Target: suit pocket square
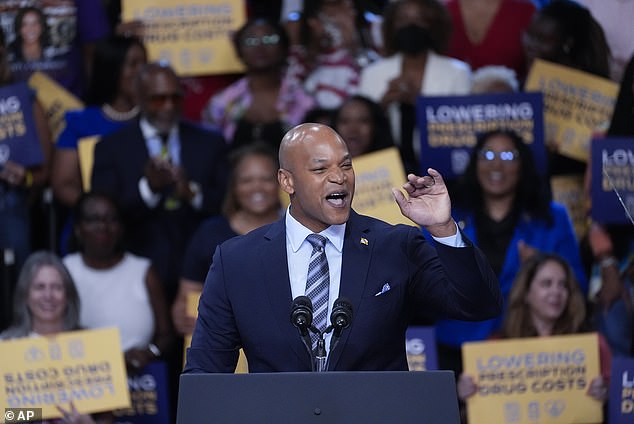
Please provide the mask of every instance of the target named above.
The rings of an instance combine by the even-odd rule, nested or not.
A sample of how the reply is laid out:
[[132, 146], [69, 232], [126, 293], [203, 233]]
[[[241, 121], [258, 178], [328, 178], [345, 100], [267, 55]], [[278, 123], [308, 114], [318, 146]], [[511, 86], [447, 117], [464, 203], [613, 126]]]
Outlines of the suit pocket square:
[[382, 295], [390, 291], [391, 287], [389, 283], [385, 283], [382, 287], [381, 290], [374, 295], [375, 297], [378, 296]]

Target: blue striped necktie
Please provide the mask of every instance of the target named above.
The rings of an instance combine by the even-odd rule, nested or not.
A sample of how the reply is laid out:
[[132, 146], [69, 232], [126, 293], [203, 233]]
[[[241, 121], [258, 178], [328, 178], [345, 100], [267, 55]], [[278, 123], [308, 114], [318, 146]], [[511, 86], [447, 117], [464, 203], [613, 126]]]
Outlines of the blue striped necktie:
[[[310, 259], [308, 270], [305, 295], [310, 298], [313, 304], [313, 324], [323, 333], [327, 326], [328, 299], [329, 297], [329, 268], [325, 251], [326, 238], [318, 234], [309, 234], [306, 239], [313, 247]], [[311, 338], [313, 350], [315, 350], [317, 344], [318, 336], [311, 333]]]

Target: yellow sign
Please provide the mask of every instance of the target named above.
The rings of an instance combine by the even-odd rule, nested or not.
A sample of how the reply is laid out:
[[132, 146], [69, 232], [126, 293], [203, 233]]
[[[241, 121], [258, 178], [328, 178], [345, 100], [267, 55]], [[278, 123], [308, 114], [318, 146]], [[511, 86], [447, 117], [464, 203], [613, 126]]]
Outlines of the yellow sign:
[[147, 48], [150, 61], [168, 61], [180, 76], [186, 76], [242, 72], [244, 68], [236, 54], [231, 39], [232, 34], [246, 22], [246, 8], [243, 0], [124, 0], [122, 4], [122, 21], [143, 21], [143, 40]]
[[544, 96], [545, 139], [557, 145], [560, 153], [578, 160], [587, 161], [589, 152], [590, 142], [593, 136], [604, 134], [610, 123], [618, 91], [618, 84], [612, 81], [570, 68], [540, 60], [536, 60], [532, 66], [525, 85], [525, 91], [541, 91]]
[[96, 143], [100, 140], [100, 136], [91, 136], [79, 139], [78, 144], [78, 154], [83, 190], [86, 192], [90, 191], [92, 172], [94, 161], [94, 151]]
[[187, 316], [196, 318], [198, 314], [198, 307], [199, 301], [202, 291], [195, 292], [188, 292], [187, 295], [186, 314]]
[[564, 205], [570, 217], [578, 240], [581, 240], [586, 233], [588, 228], [588, 213], [589, 199], [584, 189], [584, 185], [583, 176], [577, 175], [558, 175], [550, 178], [553, 200]]
[[65, 127], [65, 113], [70, 110], [84, 109], [83, 103], [76, 97], [48, 76], [41, 72], [34, 72], [28, 81], [29, 86], [36, 91], [36, 95], [38, 100], [42, 105], [46, 114], [50, 131], [52, 136], [52, 140], [56, 140]]
[[[198, 305], [200, 296], [202, 292], [189, 292], [187, 296], [186, 315], [193, 317], [198, 317]], [[235, 373], [248, 373], [248, 366], [244, 352], [241, 348], [240, 350], [240, 354], [237, 366], [236, 367]], [[187, 355], [187, 349], [191, 344], [192, 336], [188, 334], [184, 336], [184, 359]]]
[[0, 409], [9, 408], [42, 408], [42, 418], [60, 417], [56, 404], [68, 410], [71, 400], [81, 413], [91, 413], [130, 407], [130, 402], [125, 365], [120, 343], [119, 331], [115, 328], [60, 333], [51, 337], [33, 337], [10, 340], [0, 342]]
[[393, 147], [353, 158], [353, 163], [355, 174], [355, 191], [352, 205], [355, 211], [362, 214], [372, 216], [392, 224], [401, 224], [414, 225], [414, 223], [402, 215], [391, 191], [393, 187], [400, 188], [406, 181], [405, 172], [397, 148]]
[[602, 423], [602, 404], [588, 396], [586, 392], [592, 379], [600, 375], [598, 339], [596, 332], [590, 334], [502, 340], [472, 343], [465, 343], [462, 348], [464, 373], [473, 377], [478, 388], [477, 393], [467, 400], [468, 422], [476, 424], [535, 424]]

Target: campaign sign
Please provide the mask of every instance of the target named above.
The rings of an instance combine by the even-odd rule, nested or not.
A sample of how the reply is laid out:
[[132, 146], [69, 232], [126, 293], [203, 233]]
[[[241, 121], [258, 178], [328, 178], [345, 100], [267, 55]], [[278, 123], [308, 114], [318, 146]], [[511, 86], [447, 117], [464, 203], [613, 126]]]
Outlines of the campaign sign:
[[542, 175], [546, 174], [546, 155], [544, 147], [543, 102], [542, 93], [506, 93], [500, 94], [436, 97], [419, 96], [417, 102], [417, 123], [421, 136], [421, 169], [432, 167], [440, 172], [445, 179], [453, 179], [463, 173], [468, 164], [471, 150], [475, 146], [478, 135], [489, 131], [501, 129], [514, 130], [532, 150], [538, 172]]
[[117, 424], [170, 424], [167, 364], [162, 361], [155, 361], [150, 363], [137, 373], [128, 375], [128, 385], [130, 393], [131, 403], [131, 407], [115, 411], [114, 414], [117, 419]]
[[589, 202], [587, 191], [584, 184], [584, 175], [579, 175], [570, 174], [568, 175], [559, 175], [551, 176], [550, 183], [553, 201], [564, 205], [572, 222], [574, 230], [579, 241], [586, 235], [588, 227], [587, 207]]
[[122, 0], [122, 16], [124, 21], [140, 20], [143, 24], [143, 40], [147, 48], [150, 61], [168, 61], [179, 75], [186, 76], [233, 73], [241, 72], [244, 68], [235, 51], [231, 38], [232, 34], [244, 24], [246, 19], [246, 9], [244, 0]]
[[620, 138], [605, 138], [601, 139], [593, 139], [591, 146], [591, 170], [592, 174], [591, 183], [591, 215], [593, 220], [601, 223], [618, 224], [625, 224], [631, 222], [631, 217], [634, 212], [634, 139]]
[[392, 187], [400, 187], [406, 182], [406, 177], [402, 162], [397, 147], [392, 147], [359, 156], [352, 159], [355, 172], [355, 192], [352, 207], [359, 213], [375, 217], [394, 225], [399, 224], [415, 225], [412, 221], [404, 217], [394, 199]]
[[425, 371], [438, 369], [438, 363], [435, 336], [435, 331], [433, 326], [409, 326], [406, 331], [406, 352], [409, 371]]
[[71, 401], [80, 413], [88, 413], [108, 411], [120, 408], [126, 408], [131, 404], [126, 382], [127, 376], [120, 344], [119, 330], [115, 328], [62, 332], [53, 336], [19, 338], [0, 342], [0, 410], [4, 408], [41, 408], [43, 419], [61, 417], [57, 405], [69, 411]]
[[41, 72], [36, 72], [31, 75], [28, 81], [29, 86], [36, 91], [38, 100], [44, 109], [47, 119], [49, 128], [51, 132], [52, 139], [56, 141], [59, 136], [66, 126], [65, 115], [66, 111], [81, 109], [84, 107], [83, 103], [76, 97], [62, 86], [45, 74]]
[[587, 391], [592, 380], [600, 376], [598, 337], [596, 333], [487, 341], [465, 343], [462, 348], [464, 373], [472, 377], [477, 385], [477, 392], [466, 400], [469, 423], [506, 424], [555, 424], [598, 423], [603, 422], [602, 403], [588, 396]]
[[536, 59], [531, 68], [524, 87], [527, 92], [536, 91], [544, 94], [544, 104], [545, 136], [548, 141], [556, 145], [559, 153], [580, 161], [587, 161], [590, 148], [590, 142], [593, 136], [603, 135], [609, 126], [618, 92], [618, 84], [608, 79], [550, 62]]
[[0, 88], [0, 165], [9, 160], [27, 167], [40, 164], [44, 159], [36, 129], [33, 110], [32, 92], [26, 83], [18, 83]]
[[634, 422], [634, 358], [612, 357], [612, 363], [609, 393], [609, 424], [630, 424]]

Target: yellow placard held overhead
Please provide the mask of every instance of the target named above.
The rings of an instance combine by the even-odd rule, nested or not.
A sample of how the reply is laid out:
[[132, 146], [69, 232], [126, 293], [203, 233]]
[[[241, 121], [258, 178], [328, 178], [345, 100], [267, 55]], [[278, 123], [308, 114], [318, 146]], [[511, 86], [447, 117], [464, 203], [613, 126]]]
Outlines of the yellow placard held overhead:
[[36, 91], [36, 95], [37, 99], [41, 104], [46, 114], [53, 141], [56, 141], [59, 135], [65, 127], [65, 112], [72, 110], [83, 109], [84, 105], [79, 99], [45, 74], [41, 72], [36, 72], [31, 75], [28, 81], [29, 86]]
[[591, 381], [600, 375], [598, 337], [596, 333], [589, 334], [500, 340], [483, 342], [465, 343], [462, 348], [464, 372], [475, 380], [478, 392], [467, 400], [468, 423], [483, 424], [554, 424], [603, 423], [602, 404], [586, 394]]
[[30, 337], [0, 342], [0, 409], [9, 408], [42, 408], [42, 419], [61, 417], [56, 404], [69, 411], [71, 401], [80, 413], [102, 412], [130, 406], [127, 378], [123, 355], [121, 349], [119, 332], [116, 328], [97, 329], [61, 333], [51, 337]]
[[590, 141], [594, 135], [600, 135], [605, 133], [611, 120], [618, 91], [618, 84], [610, 80], [577, 70], [541, 60], [536, 60], [531, 67], [525, 86], [525, 91], [541, 91], [544, 96], [544, 112], [546, 141], [557, 144], [560, 154], [582, 161], [588, 160]]
[[122, 21], [141, 21], [143, 25], [143, 40], [147, 48], [150, 61], [168, 61], [179, 75], [188, 76], [243, 72], [243, 66], [235, 53], [231, 38], [232, 34], [246, 22], [246, 9], [244, 0], [124, 0], [122, 4]]
[[353, 158], [353, 163], [355, 174], [355, 191], [352, 206], [356, 212], [377, 218], [392, 224], [401, 224], [416, 225], [411, 221], [403, 216], [391, 192], [392, 187], [399, 188], [406, 182], [405, 172], [397, 147], [392, 147]]

